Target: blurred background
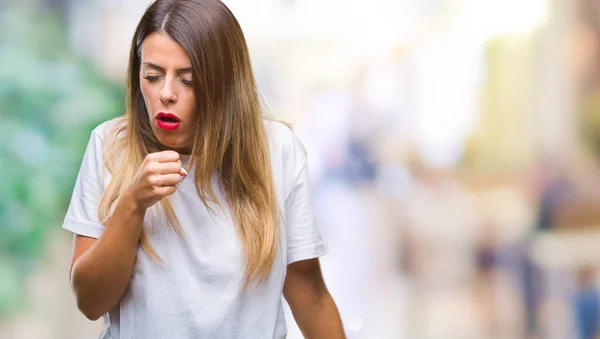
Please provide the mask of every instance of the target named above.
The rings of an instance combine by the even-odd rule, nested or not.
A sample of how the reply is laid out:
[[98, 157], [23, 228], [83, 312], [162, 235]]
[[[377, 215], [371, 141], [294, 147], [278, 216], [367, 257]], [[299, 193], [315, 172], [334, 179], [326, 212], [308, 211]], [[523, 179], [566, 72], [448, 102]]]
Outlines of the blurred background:
[[[349, 338], [480, 339], [599, 338], [600, 328], [600, 110], [600, 1], [586, 0], [225, 0], [244, 28], [259, 86], [274, 116], [292, 123], [307, 149], [322, 230], [331, 250], [322, 260], [325, 279], [339, 307]], [[93, 338], [100, 334], [102, 323], [89, 321], [78, 312], [67, 281], [72, 235], [60, 228], [90, 132], [99, 123], [124, 113], [124, 78], [131, 35], [149, 0], [4, 0], [0, 2], [0, 177], [5, 178], [0, 186], [0, 339]], [[288, 310], [289, 338], [302, 338]]]

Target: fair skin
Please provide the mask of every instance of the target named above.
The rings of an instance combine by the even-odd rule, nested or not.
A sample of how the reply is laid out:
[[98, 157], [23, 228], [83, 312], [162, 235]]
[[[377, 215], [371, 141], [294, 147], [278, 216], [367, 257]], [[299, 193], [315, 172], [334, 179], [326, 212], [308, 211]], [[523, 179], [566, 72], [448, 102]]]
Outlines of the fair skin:
[[[145, 39], [142, 48], [142, 66], [140, 72], [141, 89], [153, 131], [160, 143], [166, 146], [169, 150], [148, 155], [136, 174], [134, 182], [116, 202], [114, 213], [107, 223], [106, 229], [98, 239], [77, 235], [75, 239], [70, 271], [71, 283], [75, 293], [79, 310], [91, 320], [96, 320], [117, 305], [127, 288], [135, 262], [139, 239], [146, 210], [163, 198], [174, 193], [183, 175], [179, 153], [188, 153], [196, 107], [192, 84], [191, 63], [184, 49], [164, 33], [153, 33]], [[294, 263], [288, 266], [283, 293], [305, 338], [344, 338], [340, 316], [336, 306], [323, 281], [318, 258]], [[179, 127], [173, 131], [160, 128], [156, 118], [160, 112], [176, 114], [180, 121]]]
[[[141, 90], [146, 106], [153, 132], [161, 144], [180, 153], [190, 154], [189, 145], [193, 136], [193, 125], [196, 115], [196, 107], [192, 81], [192, 71], [191, 62], [185, 50], [165, 33], [156, 32], [149, 35], [144, 41], [142, 48], [142, 63], [140, 75]], [[159, 127], [157, 117], [160, 112], [171, 113], [177, 116], [180, 120], [180, 126], [174, 130], [166, 130]]]

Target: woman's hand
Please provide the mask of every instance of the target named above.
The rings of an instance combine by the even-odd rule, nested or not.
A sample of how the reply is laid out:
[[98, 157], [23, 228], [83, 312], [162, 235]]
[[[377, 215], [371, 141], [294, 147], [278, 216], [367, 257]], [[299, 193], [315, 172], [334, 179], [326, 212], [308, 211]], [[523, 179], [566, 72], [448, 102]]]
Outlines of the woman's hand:
[[148, 154], [135, 175], [133, 183], [127, 190], [128, 195], [133, 198], [136, 204], [143, 210], [145, 210], [168, 195], [173, 194], [176, 190], [176, 186], [180, 181], [182, 176], [187, 176], [187, 173], [183, 167], [178, 153], [174, 151], [163, 151], [154, 153]]
[[146, 210], [161, 199], [175, 192], [176, 186], [187, 173], [183, 170], [178, 152], [164, 151], [147, 155], [135, 176], [133, 182], [119, 199], [111, 216], [107, 221], [106, 228], [98, 239], [77, 235], [74, 242], [74, 249], [71, 264], [71, 283], [74, 289], [79, 309], [91, 320], [95, 320], [115, 307], [121, 299], [129, 283], [137, 254], [140, 236]]

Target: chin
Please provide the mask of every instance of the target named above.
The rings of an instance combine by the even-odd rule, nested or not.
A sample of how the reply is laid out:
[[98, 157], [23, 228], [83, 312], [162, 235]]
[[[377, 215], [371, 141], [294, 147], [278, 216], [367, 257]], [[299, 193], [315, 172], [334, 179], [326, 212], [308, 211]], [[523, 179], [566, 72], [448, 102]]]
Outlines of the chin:
[[165, 138], [158, 138], [159, 143], [165, 147], [167, 149], [176, 151], [179, 153], [187, 153], [188, 147], [184, 144], [180, 142], [175, 142], [171, 140], [165, 140]]
[[169, 149], [178, 149], [182, 148], [182, 145], [178, 143], [170, 142], [166, 140], [162, 139], [159, 138], [158, 140], [160, 144]]
[[175, 150], [179, 152], [179, 150], [185, 150], [189, 148], [188, 143], [185, 142], [185, 140], [180, 133], [175, 133], [164, 131], [158, 127], [153, 130], [155, 136], [158, 142], [166, 148], [171, 150]]

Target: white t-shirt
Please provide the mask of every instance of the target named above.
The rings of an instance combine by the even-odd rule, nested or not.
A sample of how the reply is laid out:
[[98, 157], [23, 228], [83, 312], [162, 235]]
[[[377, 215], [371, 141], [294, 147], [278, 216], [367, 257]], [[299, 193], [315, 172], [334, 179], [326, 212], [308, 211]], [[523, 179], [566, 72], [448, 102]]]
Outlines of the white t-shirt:
[[[287, 332], [283, 308], [282, 292], [287, 264], [324, 255], [327, 251], [316, 217], [305, 149], [300, 141], [288, 127], [278, 122], [264, 121], [268, 136], [273, 177], [282, 214], [281, 245], [273, 267], [265, 283], [243, 292], [243, 257], [235, 226], [230, 217], [217, 213], [210, 215], [195, 191], [193, 168], [172, 196], [173, 208], [189, 240], [184, 239], [169, 227], [162, 223], [157, 227], [144, 226], [150, 241], [159, 255], [167, 264], [156, 263], [139, 248], [137, 254], [139, 262], [134, 269], [129, 285], [119, 304], [104, 316], [105, 328], [101, 338], [121, 339], [144, 338], [285, 338]], [[91, 135], [76, 182], [71, 201], [62, 227], [77, 234], [99, 238], [105, 229], [96, 215], [100, 196], [111, 178], [103, 162], [103, 138], [117, 120], [110, 120], [96, 127]], [[189, 163], [189, 156], [181, 155], [185, 166]], [[227, 206], [222, 196], [218, 198]], [[146, 220], [152, 216], [147, 212]]]

